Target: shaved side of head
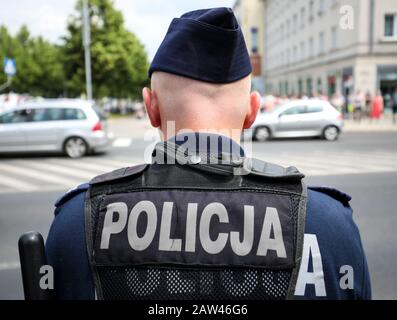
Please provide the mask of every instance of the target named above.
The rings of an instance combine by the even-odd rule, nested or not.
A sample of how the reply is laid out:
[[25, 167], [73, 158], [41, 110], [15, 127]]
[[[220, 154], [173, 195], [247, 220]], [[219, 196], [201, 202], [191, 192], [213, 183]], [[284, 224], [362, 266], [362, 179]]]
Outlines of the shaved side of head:
[[[255, 119], [260, 103], [260, 96], [256, 93], [251, 93], [251, 77], [249, 76], [234, 82], [225, 84], [210, 83], [164, 72], [153, 72], [151, 79], [151, 89], [147, 88], [143, 89], [143, 96], [150, 120], [153, 126], [159, 128], [165, 140], [171, 137], [176, 133], [186, 131], [221, 133], [230, 137], [239, 142], [241, 131], [245, 128], [249, 128]], [[174, 132], [167, 132], [169, 123], [173, 124]]]

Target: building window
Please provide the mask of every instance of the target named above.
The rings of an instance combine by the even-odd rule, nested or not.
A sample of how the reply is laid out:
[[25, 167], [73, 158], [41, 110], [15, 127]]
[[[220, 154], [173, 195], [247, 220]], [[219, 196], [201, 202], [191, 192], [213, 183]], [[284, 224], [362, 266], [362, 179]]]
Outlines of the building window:
[[252, 49], [252, 53], [257, 53], [258, 51], [258, 28], [256, 27], [252, 27], [251, 30]]
[[318, 14], [321, 15], [325, 12], [325, 0], [319, 0], [319, 9]]
[[314, 0], [311, 0], [309, 4], [309, 22], [312, 22], [314, 19]]
[[297, 62], [298, 60], [298, 50], [297, 46], [294, 46], [293, 53], [293, 62]]
[[303, 42], [301, 42], [300, 46], [300, 50], [301, 60], [303, 60], [307, 57], [304, 56], [306, 55], [305, 50], [305, 43]]
[[317, 81], [317, 92], [321, 94], [323, 93], [322, 82], [321, 78], [318, 78]]
[[302, 8], [301, 9], [301, 28], [303, 29], [305, 25], [306, 13], [306, 11], [304, 7]]
[[324, 53], [325, 49], [325, 37], [324, 32], [320, 32], [319, 37], [319, 54], [320, 54]]
[[286, 54], [286, 63], [289, 64], [290, 64], [290, 49], [287, 49]]
[[284, 24], [282, 24], [281, 27], [281, 40], [284, 40], [285, 34], [284, 35], [285, 29]]
[[288, 38], [290, 33], [290, 29], [291, 23], [289, 19], [288, 19], [286, 23], [286, 38]]
[[309, 56], [312, 57], [314, 56], [314, 40], [315, 39], [311, 38], [309, 40]]
[[293, 26], [294, 32], [296, 32], [298, 27], [298, 19], [297, 14], [294, 14], [293, 19]]
[[338, 1], [336, 0], [331, 0], [330, 6], [332, 7], [330, 8], [334, 8], [338, 5]]
[[310, 97], [313, 93], [313, 90], [312, 79], [310, 78], [308, 78], [306, 82], [307, 92]]
[[331, 49], [336, 49], [338, 44], [337, 43], [338, 39], [337, 38], [337, 27], [333, 26], [335, 27], [332, 27], [331, 32]]
[[384, 32], [385, 37], [397, 37], [397, 14], [388, 14], [386, 15], [385, 16], [385, 34]]

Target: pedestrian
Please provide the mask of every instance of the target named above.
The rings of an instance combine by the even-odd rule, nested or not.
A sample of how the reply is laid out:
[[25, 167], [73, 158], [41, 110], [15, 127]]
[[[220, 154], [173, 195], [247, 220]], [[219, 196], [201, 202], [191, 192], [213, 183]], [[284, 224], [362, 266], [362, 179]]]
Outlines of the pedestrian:
[[336, 92], [332, 97], [331, 102], [332, 104], [338, 111], [343, 113], [343, 107], [345, 103], [345, 100], [343, 95], [339, 92]]
[[370, 92], [368, 91], [365, 96], [365, 109], [364, 113], [366, 117], [370, 117], [372, 106], [372, 97]]
[[396, 124], [397, 122], [397, 88], [396, 86], [395, 91], [392, 96], [393, 108], [393, 123]]
[[47, 239], [47, 256], [54, 269], [57, 299], [181, 299], [185, 300], [244, 299], [371, 299], [371, 291], [368, 269], [357, 226], [353, 222], [349, 196], [335, 188], [305, 186], [303, 174], [293, 167], [286, 168], [260, 160], [249, 158], [239, 143], [242, 130], [251, 128], [261, 103], [259, 93], [250, 92], [252, 68], [243, 35], [232, 9], [216, 8], [189, 12], [173, 21], [150, 66], [149, 75], [151, 87], [143, 89], [143, 98], [151, 124], [162, 132], [163, 141], [154, 146], [151, 163], [121, 169], [100, 176], [64, 195], [56, 204], [56, 216]]
[[354, 109], [353, 110], [353, 117], [357, 122], [361, 122], [363, 111], [364, 101], [365, 99], [361, 91], [362, 90], [357, 90], [354, 96], [353, 105]]
[[372, 103], [372, 107], [370, 115], [371, 121], [374, 119], [377, 120], [378, 123], [381, 118], [383, 113], [384, 107], [384, 101], [382, 95], [380, 91], [377, 91], [377, 93], [374, 97]]

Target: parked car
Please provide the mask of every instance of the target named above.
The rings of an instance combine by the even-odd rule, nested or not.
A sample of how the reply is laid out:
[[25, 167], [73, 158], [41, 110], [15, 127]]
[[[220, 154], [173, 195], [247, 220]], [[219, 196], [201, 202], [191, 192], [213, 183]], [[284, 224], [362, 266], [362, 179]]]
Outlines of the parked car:
[[329, 102], [321, 100], [296, 100], [284, 104], [271, 111], [258, 114], [257, 118], [251, 129], [244, 133], [245, 138], [250, 135], [255, 141], [264, 141], [273, 138], [310, 137], [321, 137], [326, 140], [331, 141], [337, 140], [343, 128], [343, 115], [332, 106]]
[[83, 156], [90, 152], [106, 150], [109, 144], [109, 140], [107, 129], [106, 116], [96, 109], [93, 102], [88, 102], [83, 100], [59, 99], [55, 100], [44, 100], [36, 102], [30, 102], [13, 108], [0, 114], [0, 152], [62, 152], [72, 158], [78, 158]]

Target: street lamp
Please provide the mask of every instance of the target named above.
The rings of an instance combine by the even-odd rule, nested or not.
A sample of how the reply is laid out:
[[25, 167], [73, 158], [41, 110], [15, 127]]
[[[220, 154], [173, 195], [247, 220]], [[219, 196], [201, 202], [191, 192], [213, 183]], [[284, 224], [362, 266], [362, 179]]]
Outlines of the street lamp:
[[87, 100], [92, 100], [92, 84], [91, 65], [91, 61], [90, 44], [91, 46], [90, 18], [88, 0], [83, 0], [83, 43], [85, 54], [85, 63], [86, 85]]

